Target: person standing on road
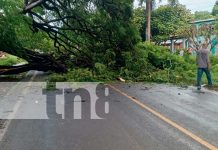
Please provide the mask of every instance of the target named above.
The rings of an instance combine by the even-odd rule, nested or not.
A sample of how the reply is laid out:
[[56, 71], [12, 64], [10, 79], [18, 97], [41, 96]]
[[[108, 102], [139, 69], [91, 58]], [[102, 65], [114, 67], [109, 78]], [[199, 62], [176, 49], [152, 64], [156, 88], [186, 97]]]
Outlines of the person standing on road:
[[212, 82], [210, 70], [210, 64], [209, 53], [210, 51], [208, 49], [208, 44], [204, 43], [200, 49], [196, 51], [197, 55], [196, 58], [197, 68], [198, 66], [197, 73], [197, 89], [200, 90], [201, 90], [201, 81], [203, 73], [205, 73], [207, 78], [208, 84], [208, 86], [212, 86]]

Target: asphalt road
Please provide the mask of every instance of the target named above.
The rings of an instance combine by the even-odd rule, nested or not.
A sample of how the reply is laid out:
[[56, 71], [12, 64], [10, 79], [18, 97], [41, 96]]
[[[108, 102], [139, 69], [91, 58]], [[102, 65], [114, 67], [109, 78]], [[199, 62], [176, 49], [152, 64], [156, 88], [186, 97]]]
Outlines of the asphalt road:
[[[109, 96], [101, 99], [101, 103], [109, 102], [109, 114], [102, 116], [106, 119], [99, 120], [83, 119], [78, 120], [58, 119], [28, 119], [11, 120], [6, 126], [3, 132], [2, 139], [0, 142], [0, 150], [88, 150], [174, 150], [197, 150], [212, 149], [216, 150], [218, 146], [218, 104], [217, 93], [213, 92], [197, 93], [191, 88], [183, 89], [174, 86], [166, 85], [152, 85], [139, 83], [137, 84], [124, 84], [119, 83], [111, 85], [116, 89], [110, 88], [109, 92]], [[33, 101], [38, 100], [37, 95], [29, 95]], [[89, 115], [88, 109], [82, 112], [85, 117]], [[36, 92], [36, 86], [29, 85], [29, 90], [34, 89]], [[96, 110], [103, 110], [102, 105], [97, 105]], [[171, 124], [162, 118], [162, 116], [176, 124]], [[84, 100], [83, 105], [89, 106], [88, 102]], [[146, 109], [147, 107], [155, 112], [152, 112]], [[40, 79], [40, 76], [36, 76], [36, 80]], [[191, 135], [185, 133], [186, 129]], [[18, 89], [22, 92], [23, 89], [18, 87]], [[208, 148], [212, 145], [215, 147]], [[0, 99], [1, 102], [5, 99]], [[32, 92], [25, 92], [26, 94]]]

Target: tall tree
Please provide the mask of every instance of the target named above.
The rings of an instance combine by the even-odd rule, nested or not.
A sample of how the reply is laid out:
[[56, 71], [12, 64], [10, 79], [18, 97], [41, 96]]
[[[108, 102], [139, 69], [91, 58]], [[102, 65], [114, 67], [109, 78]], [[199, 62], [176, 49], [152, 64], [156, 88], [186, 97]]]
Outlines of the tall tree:
[[152, 4], [152, 0], [146, 0], [146, 16], [147, 14], [146, 23], [147, 21], [146, 28], [146, 40], [149, 41], [150, 41], [151, 37], [151, 18]]
[[152, 40], [156, 42], [157, 43], [168, 40], [171, 37], [184, 37], [185, 35], [185, 31], [190, 28], [190, 24], [189, 23], [192, 19], [192, 15], [190, 11], [183, 5], [179, 5], [179, 4], [174, 7], [172, 7], [169, 5], [160, 6], [159, 8], [153, 11], [152, 16], [151, 22], [152, 28], [151, 27], [152, 33]]
[[[169, 5], [165, 5], [161, 6], [154, 10], [153, 11], [151, 17], [151, 27], [152, 41], [153, 41], [158, 44], [159, 43], [166, 40], [170, 39], [171, 36], [182, 37], [184, 37], [184, 31], [188, 29], [190, 26], [189, 21], [193, 20], [193, 16], [191, 13], [184, 5], [179, 4], [173, 7]], [[140, 7], [134, 10], [133, 24], [137, 27], [137, 28], [141, 35], [142, 39], [145, 39], [144, 35], [145, 31], [144, 27], [146, 23], [145, 17], [145, 9], [144, 7]]]
[[146, 8], [142, 6], [143, 7], [139, 7], [135, 9], [134, 10], [132, 21], [132, 22], [140, 34], [141, 37], [144, 42], [146, 39], [146, 34], [145, 36], [146, 30], [145, 31], [146, 27], [145, 29], [146, 23], [146, 17], [145, 19], [146, 13]]
[[213, 17], [214, 16], [218, 15], [218, 0], [217, 0], [214, 6], [212, 12]]
[[[140, 4], [146, 3], [146, 21], [147, 19], [146, 23], [147, 21], [146, 26], [146, 41], [150, 41], [151, 37], [151, 16], [152, 8], [154, 8], [154, 5], [156, 1], [154, 0], [139, 0]], [[178, 0], [168, 0], [168, 2], [171, 6], [175, 6], [178, 2]], [[159, 0], [160, 3], [162, 0]]]
[[207, 19], [214, 18], [213, 14], [212, 16], [210, 12], [206, 11], [196, 11], [194, 15], [196, 21], [197, 20], [202, 20]]

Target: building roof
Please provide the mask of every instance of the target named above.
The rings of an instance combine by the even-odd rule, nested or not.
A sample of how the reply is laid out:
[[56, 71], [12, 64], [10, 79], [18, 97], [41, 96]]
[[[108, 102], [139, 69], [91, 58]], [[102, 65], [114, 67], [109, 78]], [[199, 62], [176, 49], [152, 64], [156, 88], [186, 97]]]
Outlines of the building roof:
[[[179, 39], [175, 41], [175, 44], [178, 44], [183, 43], [183, 39]], [[171, 44], [171, 40], [168, 40], [164, 42], [161, 42], [161, 44]]]
[[191, 24], [203, 23], [208, 22], [213, 22], [217, 20], [215, 18], [211, 18], [209, 19], [201, 20], [191, 21]]

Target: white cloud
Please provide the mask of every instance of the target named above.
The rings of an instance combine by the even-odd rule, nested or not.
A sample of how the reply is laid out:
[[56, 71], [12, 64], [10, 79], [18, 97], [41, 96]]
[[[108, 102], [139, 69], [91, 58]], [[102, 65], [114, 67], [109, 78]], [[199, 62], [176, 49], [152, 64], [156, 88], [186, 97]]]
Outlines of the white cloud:
[[[193, 12], [198, 11], [207, 11], [211, 12], [214, 5], [216, 1], [217, 0], [179, 0], [180, 3], [184, 5]], [[159, 5], [157, 6], [162, 5], [167, 3], [167, 0], [163, 0], [163, 2], [157, 4]], [[135, 6], [139, 5], [138, 4], [137, 0], [135, 0]]]

